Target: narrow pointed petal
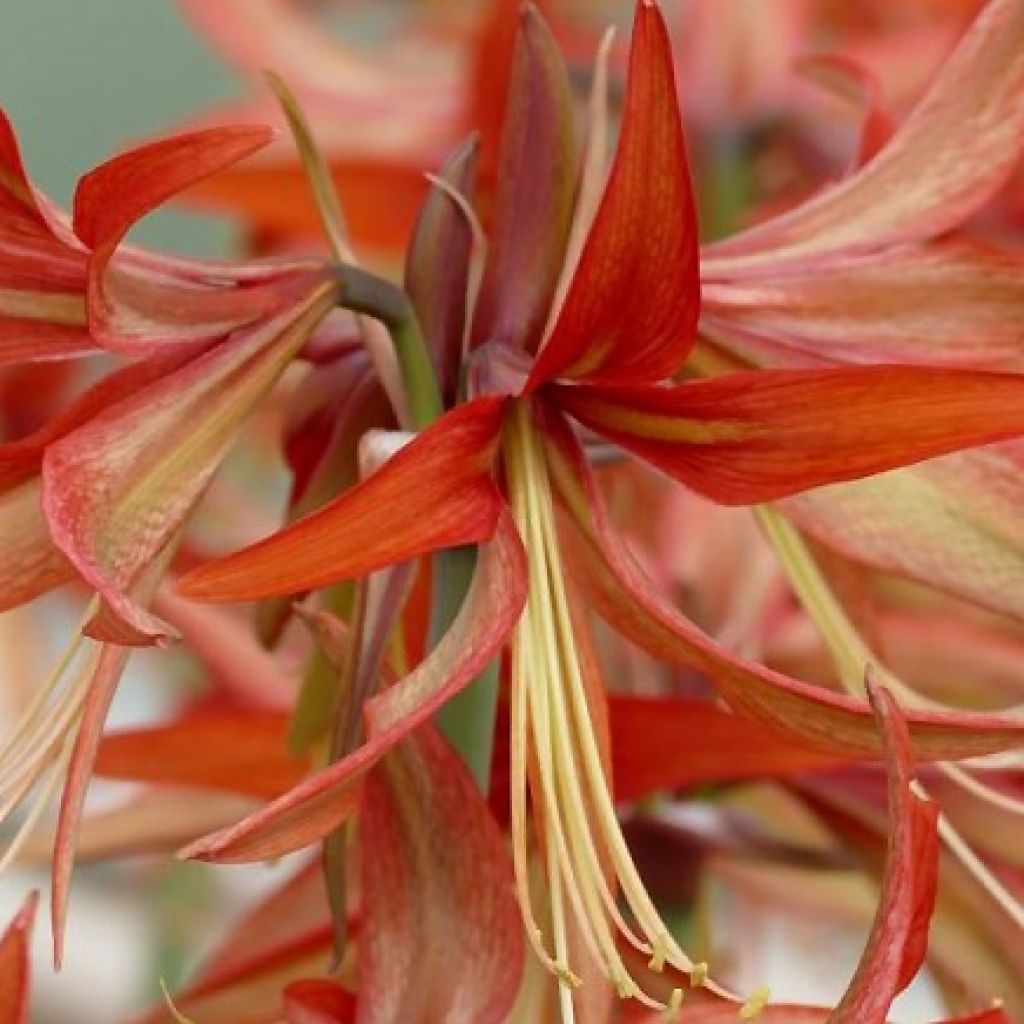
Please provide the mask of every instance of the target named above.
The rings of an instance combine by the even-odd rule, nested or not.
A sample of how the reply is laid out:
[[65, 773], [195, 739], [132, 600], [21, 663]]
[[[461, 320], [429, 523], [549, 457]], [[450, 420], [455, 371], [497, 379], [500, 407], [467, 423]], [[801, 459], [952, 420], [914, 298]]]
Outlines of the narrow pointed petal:
[[30, 963], [30, 940], [38, 899], [38, 892], [32, 892], [0, 938], [0, 1020], [7, 1024], [28, 1024], [29, 1017]]
[[[473, 233], [464, 213], [449, 193], [434, 184], [423, 206], [410, 244], [405, 271], [405, 288], [413, 304], [430, 353], [446, 407], [453, 406], [457, 392], [467, 313], [467, 290], [473, 246]], [[455, 151], [441, 170], [440, 177], [470, 202], [475, 190], [478, 140], [472, 137]]]
[[[662, 660], [697, 670], [709, 678], [723, 698], [737, 711], [791, 738], [795, 742], [840, 757], [878, 757], [881, 747], [867, 703], [797, 680], [740, 657], [715, 641], [682, 615], [645, 574], [610, 525], [603, 500], [582, 453], [567, 427], [558, 428], [549, 421], [548, 432], [553, 442], [548, 456], [552, 475], [571, 524], [566, 537], [574, 572], [598, 612], [621, 634]], [[1015, 748], [1024, 737], [1024, 720], [1000, 714], [916, 711], [907, 714], [916, 755], [923, 759], [958, 759]]]
[[54, 540], [90, 584], [104, 597], [112, 612], [138, 635], [137, 644], [160, 642], [168, 636], [166, 624], [134, 604], [126, 594], [131, 583], [180, 527], [234, 441], [245, 419], [265, 396], [334, 301], [333, 287], [325, 284], [310, 294], [301, 305], [258, 327], [246, 330], [97, 416], [47, 449], [43, 469], [43, 504]]
[[481, 541], [492, 534], [504, 503], [493, 481], [493, 460], [506, 406], [504, 399], [484, 398], [462, 405], [414, 438], [371, 476], [317, 512], [249, 548], [186, 574], [179, 582], [179, 592], [198, 600], [235, 601], [310, 590], [344, 579], [350, 579], [443, 548]]
[[244, 862], [274, 857], [306, 846], [332, 831], [357, 807], [364, 775], [380, 758], [478, 675], [503, 645], [523, 610], [526, 594], [525, 554], [509, 513], [501, 514], [493, 538], [481, 547], [471, 588], [450, 630], [415, 670], [367, 704], [368, 741], [345, 759], [313, 775], [290, 792], [232, 828], [205, 838], [182, 852], [183, 857], [220, 862]]
[[869, 684], [868, 692], [881, 732], [887, 770], [889, 837], [877, 911], [866, 946], [853, 978], [826, 1024], [884, 1024], [892, 1001], [909, 984], [921, 966], [927, 947], [928, 928], [935, 901], [938, 867], [938, 809], [934, 803], [913, 788], [913, 764], [907, 724], [896, 702], [886, 690]]
[[542, 17], [532, 5], [523, 5], [512, 73], [499, 165], [501, 169], [490, 236], [491, 242], [480, 291], [473, 334], [475, 344], [497, 341], [531, 349], [535, 347], [543, 330], [564, 258], [571, 220], [576, 171], [571, 102], [567, 71], [563, 59]]
[[749, 371], [669, 387], [619, 386], [552, 386], [552, 395], [564, 410], [588, 427], [644, 459], [692, 489], [723, 504], [750, 504], [776, 499], [828, 483], [862, 477], [953, 451], [1024, 434], [1024, 375], [924, 367], [870, 366], [829, 370]]
[[713, 337], [728, 339], [729, 348], [759, 362], [767, 355], [776, 364], [786, 361], [869, 363], [922, 363], [986, 369], [1020, 368], [1023, 363], [1020, 341], [1024, 327], [1024, 259], [962, 240], [897, 250], [867, 261], [795, 269], [779, 276], [765, 275], [739, 284], [705, 282], [702, 322]]
[[102, 777], [158, 784], [220, 790], [270, 799], [278, 796], [298, 783], [310, 768], [307, 760], [291, 758], [287, 750], [288, 717], [282, 713], [232, 710], [196, 711], [168, 724], [117, 732], [104, 736], [98, 748], [93, 772]]
[[736, 780], [780, 777], [840, 766], [846, 759], [794, 742], [743, 716], [724, 711], [705, 701], [679, 698], [653, 698], [611, 695], [609, 720], [611, 728], [612, 774], [616, 801], [631, 801], [659, 791]]
[[911, 115], [888, 144], [860, 172], [790, 212], [708, 251], [718, 271], [727, 273], [792, 259], [802, 259], [937, 236], [960, 224], [1004, 183], [1018, 161], [1024, 137], [1024, 12], [1019, 0], [994, 0], [986, 6]]
[[1024, 443], [1010, 442], [960, 454], [852, 483], [817, 489], [784, 501], [780, 506], [786, 515], [817, 540], [853, 560], [920, 581], [1018, 619], [1024, 618], [1024, 524], [1017, 513], [1024, 502]]
[[427, 726], [389, 754], [376, 768], [368, 781], [360, 823], [360, 891], [365, 911], [359, 932], [360, 1024], [502, 1024], [515, 1001], [523, 964], [522, 925], [505, 841], [467, 769], [433, 729]]
[[627, 381], [657, 381], [678, 370], [692, 346], [700, 301], [696, 215], [677, 100], [671, 46], [662, 16], [655, 4], [644, 2], [637, 6], [622, 123], [617, 151], [605, 192], [553, 331], [540, 353], [530, 377], [530, 388], [558, 376]]

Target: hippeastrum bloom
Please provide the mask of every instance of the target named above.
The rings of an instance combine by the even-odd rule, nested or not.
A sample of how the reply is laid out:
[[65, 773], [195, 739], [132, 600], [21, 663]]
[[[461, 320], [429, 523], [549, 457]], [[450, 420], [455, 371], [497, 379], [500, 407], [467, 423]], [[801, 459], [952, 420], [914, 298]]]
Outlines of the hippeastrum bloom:
[[[600, 191], [600, 132], [592, 131], [579, 187], [565, 70], [541, 19], [527, 8], [515, 57], [491, 243], [471, 322], [470, 396], [399, 448], [376, 472], [323, 508], [277, 535], [183, 577], [182, 592], [207, 600], [239, 600], [310, 590], [458, 545], [479, 546], [474, 578], [451, 628], [412, 673], [365, 704], [367, 742], [239, 824], [190, 846], [188, 856], [238, 862], [276, 856], [327, 835], [349, 814], [365, 773], [509, 645], [512, 842], [518, 897], [536, 955], [562, 980], [561, 1013], [570, 1020], [575, 970], [569, 951], [571, 929], [620, 992], [658, 1007], [679, 999], [652, 997], [627, 965], [619, 941], [702, 982], [706, 969], [692, 963], [664, 925], [633, 864], [616, 817], [602, 747], [603, 696], [580, 616], [580, 587], [614, 629], [664, 658], [700, 669], [731, 704], [818, 748], [856, 756], [881, 752], [870, 709], [863, 701], [818, 690], [730, 654], [688, 622], [648, 584], [611, 528], [573, 422], [622, 447], [693, 489], [727, 504], [761, 502], [1022, 432], [1024, 379], [1012, 374], [905, 366], [741, 373], [704, 381], [672, 382], [693, 344], [700, 302], [696, 225], [667, 33], [658, 9], [648, 0], [637, 5], [620, 137], [606, 185]], [[923, 711], [909, 716], [915, 748], [924, 757], [964, 757], [1017, 744], [1024, 726], [1007, 717]], [[539, 928], [529, 882], [528, 785], [549, 895], [551, 940]]]
[[[149, 143], [115, 157], [80, 179], [70, 220], [38, 193], [25, 176], [12, 132], [4, 119], [0, 129], [0, 269], [8, 287], [3, 293], [3, 330], [17, 359], [45, 360], [104, 350], [134, 360], [99, 381], [36, 431], [0, 447], [0, 609], [14, 607], [74, 578], [83, 581], [96, 595], [68, 650], [0, 753], [4, 816], [43, 778], [47, 779], [30, 826], [66, 770], [67, 776], [55, 857], [53, 911], [57, 934], [57, 957], [77, 822], [104, 719], [131, 647], [169, 642], [175, 632], [148, 607], [191, 514], [252, 410], [258, 406], [335, 305], [342, 286], [335, 272], [320, 260], [239, 264], [185, 260], [124, 246], [121, 241], [135, 222], [185, 187], [256, 150], [272, 137], [268, 128], [237, 126], [189, 133]], [[13, 856], [27, 832], [23, 829], [7, 857]]]

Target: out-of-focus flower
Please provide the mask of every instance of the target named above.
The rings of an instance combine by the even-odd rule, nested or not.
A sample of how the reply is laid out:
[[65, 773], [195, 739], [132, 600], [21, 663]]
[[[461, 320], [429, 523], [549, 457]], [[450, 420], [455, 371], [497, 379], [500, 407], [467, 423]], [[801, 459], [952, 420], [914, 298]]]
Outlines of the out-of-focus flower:
[[21, 909], [7, 927], [0, 939], [0, 1018], [12, 1024], [27, 1024], [29, 1017], [30, 965], [29, 943], [39, 894], [31, 893]]
[[[687, 957], [660, 918], [626, 847], [608, 788], [604, 701], [579, 604], [581, 588], [614, 629], [660, 656], [706, 672], [729, 702], [791, 736], [840, 756], [879, 755], [879, 739], [866, 703], [818, 690], [735, 656], [705, 636], [649, 588], [612, 529], [570, 418], [719, 502], [755, 503], [1020, 432], [1022, 379], [1012, 374], [902, 366], [735, 374], [708, 381], [663, 382], [683, 364], [693, 341], [699, 302], [696, 227], [667, 31], [655, 6], [642, 2], [637, 9], [621, 132], [608, 183], [598, 200], [600, 148], [591, 148], [576, 203], [577, 180], [566, 75], [542, 22], [528, 9], [515, 60], [491, 243], [474, 310], [454, 337], [473, 340], [469, 398], [412, 438], [369, 478], [321, 510], [262, 543], [185, 576], [183, 592], [204, 599], [238, 600], [314, 589], [457, 545], [479, 544], [475, 576], [451, 629], [415, 670], [366, 704], [367, 743], [243, 822], [189, 847], [190, 856], [225, 861], [261, 859], [301, 847], [333, 831], [352, 811], [365, 774], [470, 680], [510, 641], [512, 841], [518, 897], [534, 952], [558, 979], [562, 1017], [570, 1020], [576, 937], [618, 992], [654, 1007], [673, 1006], [680, 996], [654, 997], [623, 959], [620, 942], [701, 982], [706, 972]], [[1021, 724], [1001, 717], [918, 711], [909, 717], [914, 740], [923, 755], [959, 757], [1016, 743]], [[902, 968], [871, 946], [864, 977], [893, 975], [873, 992], [854, 986], [878, 1021], [922, 950], [916, 936]], [[546, 867], [552, 941], [545, 942], [530, 887], [527, 788], [532, 792], [539, 858]], [[614, 895], [618, 888], [635, 924], [625, 922]]]

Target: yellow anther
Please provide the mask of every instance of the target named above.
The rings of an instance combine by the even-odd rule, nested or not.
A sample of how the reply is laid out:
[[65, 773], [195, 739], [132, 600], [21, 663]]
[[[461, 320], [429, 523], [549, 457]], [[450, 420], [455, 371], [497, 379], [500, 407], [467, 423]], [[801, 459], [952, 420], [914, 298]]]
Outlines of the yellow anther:
[[690, 985], [694, 988], [702, 987], [706, 983], [709, 972], [709, 965], [704, 961], [693, 964], [690, 970]]
[[620, 998], [624, 999], [635, 998], [639, 993], [639, 988], [631, 977], [624, 971], [618, 968], [613, 968], [610, 973], [610, 979], [615, 987]]
[[653, 943], [652, 956], [648, 964], [649, 969], [659, 972], [664, 970], [667, 957], [668, 946], [663, 936], [658, 936]]
[[745, 1021], [752, 1020], [759, 1016], [764, 1009], [768, 1002], [770, 997], [770, 992], [767, 986], [759, 986], [751, 995], [740, 1009], [739, 1013], [740, 1019]]
[[555, 963], [554, 970], [560, 982], [570, 988], [576, 989], [582, 986], [582, 979], [566, 965], [561, 963]]
[[674, 988], [668, 1002], [665, 1007], [663, 1015], [666, 1024], [674, 1024], [679, 1018], [684, 998], [684, 991], [678, 987]]

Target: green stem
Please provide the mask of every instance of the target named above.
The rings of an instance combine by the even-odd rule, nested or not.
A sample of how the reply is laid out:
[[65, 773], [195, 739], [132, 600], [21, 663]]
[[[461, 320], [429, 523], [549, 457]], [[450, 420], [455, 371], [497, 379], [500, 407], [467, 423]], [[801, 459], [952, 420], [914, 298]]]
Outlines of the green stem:
[[392, 338], [414, 427], [419, 430], [425, 428], [441, 416], [443, 409], [437, 377], [411, 302], [402, 288], [350, 264], [338, 264], [335, 269], [344, 288], [339, 305], [354, 312], [371, 316], [384, 324]]
[[[496, 660], [459, 694], [447, 702], [437, 713], [436, 722], [451, 745], [460, 755], [474, 777], [482, 793], [488, 793], [498, 693], [498, 664]], [[437, 553], [433, 561], [432, 610], [430, 628], [430, 647], [435, 646], [454, 620], [469, 589], [476, 561], [475, 548], [462, 547]]]

